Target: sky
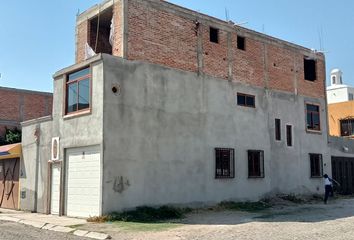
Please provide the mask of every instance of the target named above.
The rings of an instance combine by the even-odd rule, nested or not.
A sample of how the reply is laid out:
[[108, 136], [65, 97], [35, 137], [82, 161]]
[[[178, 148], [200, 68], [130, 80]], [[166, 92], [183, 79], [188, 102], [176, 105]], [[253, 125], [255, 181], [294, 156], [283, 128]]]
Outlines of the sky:
[[[333, 1], [327, 0], [215, 0], [170, 0], [170, 2], [225, 20], [227, 18], [237, 23], [243, 23], [242, 26], [263, 33], [306, 47], [324, 51], [326, 57], [327, 85], [331, 68], [340, 68], [343, 72], [343, 82], [354, 87], [354, 1], [350, 0]], [[59, 70], [73, 64], [75, 60], [75, 23], [77, 13], [103, 1], [97, 0], [58, 0], [54, 1], [42, 0], [25, 1], [21, 0], [0, 0], [0, 86], [52, 92], [53, 86], [52, 75]]]

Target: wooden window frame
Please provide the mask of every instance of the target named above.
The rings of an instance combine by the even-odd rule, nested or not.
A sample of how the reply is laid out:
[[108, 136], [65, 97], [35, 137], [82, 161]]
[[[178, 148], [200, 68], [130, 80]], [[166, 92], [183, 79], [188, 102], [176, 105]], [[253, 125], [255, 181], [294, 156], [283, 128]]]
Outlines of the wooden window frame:
[[[238, 92], [236, 95], [237, 105], [240, 106], [254, 108], [256, 108], [256, 99], [255, 95], [253, 95], [241, 93]], [[241, 97], [245, 97], [245, 104], [243, 104], [239, 103], [238, 99], [239, 95]], [[253, 98], [253, 103], [255, 104], [251, 105], [248, 105], [247, 102], [247, 97], [249, 97]]]
[[[323, 158], [322, 154], [314, 153], [309, 153], [310, 165], [310, 177], [313, 178], [322, 178], [323, 176]], [[316, 160], [320, 161], [317, 164], [319, 166], [314, 166], [317, 167], [320, 169], [313, 170], [313, 165], [316, 165], [316, 163], [312, 164], [314, 163], [312, 162]], [[313, 159], [315, 156], [320, 158], [318, 159]], [[318, 170], [318, 174], [314, 173]]]
[[277, 141], [281, 141], [281, 119], [275, 118], [275, 140]]
[[[249, 150], [247, 151], [248, 161], [248, 178], [265, 178], [264, 165], [264, 151], [262, 150]], [[259, 164], [259, 172], [257, 173], [254, 167], [255, 164], [253, 163], [253, 169], [251, 172], [250, 166], [250, 162], [253, 160], [253, 162], [255, 161], [255, 159], [251, 159], [251, 154], [255, 154], [255, 153], [259, 154], [259, 160], [258, 158]]]
[[[92, 69], [91, 65], [83, 67], [80, 68], [65, 74], [64, 77], [64, 92], [65, 90], [64, 97], [64, 105], [63, 110], [64, 116], [65, 118], [90, 113], [92, 109]], [[71, 112], [68, 112], [68, 85], [76, 82], [77, 87], [78, 91], [77, 96], [77, 106], [79, 103], [79, 82], [88, 79], [89, 79], [89, 98], [90, 96], [89, 103], [89, 107], [87, 108]], [[84, 70], [85, 69], [89, 69], [89, 73], [83, 76], [74, 79], [69, 81], [68, 79], [71, 74]]]
[[[215, 179], [226, 179], [235, 178], [235, 159], [234, 161], [235, 156], [235, 152], [233, 148], [215, 148]], [[226, 151], [228, 151], [229, 157], [227, 167], [224, 168], [225, 164], [223, 161], [221, 154]], [[226, 174], [224, 174], [224, 170], [228, 171], [228, 173]], [[221, 173], [218, 172], [219, 168], [221, 171]]]
[[[306, 102], [305, 105], [305, 127], [307, 132], [312, 133], [321, 133], [321, 105], [316, 103], [315, 103]], [[319, 127], [318, 131], [317, 129], [310, 129], [308, 128], [307, 115], [309, 111], [307, 109], [307, 105], [311, 105], [319, 107], [318, 108], [318, 113], [319, 123]], [[316, 112], [311, 111], [309, 112], [313, 113], [311, 112], [316, 113]]]

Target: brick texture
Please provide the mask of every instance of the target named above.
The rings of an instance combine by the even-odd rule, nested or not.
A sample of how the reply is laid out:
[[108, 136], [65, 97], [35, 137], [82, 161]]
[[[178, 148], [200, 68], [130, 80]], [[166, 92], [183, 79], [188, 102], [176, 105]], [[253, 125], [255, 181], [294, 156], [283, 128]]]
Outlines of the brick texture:
[[[225, 22], [213, 20], [197, 13], [184, 9], [176, 10], [176, 6], [166, 3], [159, 4], [149, 0], [127, 0], [127, 6], [126, 16], [123, 16], [122, 0], [115, 3], [114, 10], [115, 28], [115, 42], [113, 48], [113, 56], [123, 56], [123, 45], [127, 45], [127, 59], [145, 61], [187, 71], [197, 72], [230, 81], [243, 83], [255, 86], [298, 94], [311, 97], [324, 98], [325, 89], [325, 66], [324, 57], [319, 54], [314, 54], [309, 50], [241, 28], [235, 27], [225, 27]], [[304, 80], [304, 71], [303, 60], [306, 55], [316, 58], [317, 80], [313, 82]], [[80, 23], [78, 26], [77, 47], [80, 50], [87, 39], [88, 28], [87, 23]], [[210, 42], [209, 32], [210, 26], [219, 29], [219, 43]], [[245, 50], [237, 49], [237, 35], [245, 37]], [[82, 51], [77, 50], [77, 63], [83, 60]], [[123, 37], [123, 24], [125, 18], [126, 20], [127, 37]]]
[[20, 128], [20, 122], [29, 120], [49, 115], [51, 115], [52, 111], [52, 95], [43, 93], [19, 90], [16, 89], [0, 88], [0, 135], [4, 135], [5, 127], [12, 128], [16, 126]]

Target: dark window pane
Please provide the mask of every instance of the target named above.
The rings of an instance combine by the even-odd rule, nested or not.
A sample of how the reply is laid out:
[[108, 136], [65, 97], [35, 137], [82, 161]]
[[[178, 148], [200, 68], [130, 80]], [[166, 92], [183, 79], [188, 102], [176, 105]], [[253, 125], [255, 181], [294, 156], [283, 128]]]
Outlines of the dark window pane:
[[306, 59], [305, 57], [304, 62], [304, 76], [305, 80], [313, 81], [316, 80], [316, 61], [312, 59]]
[[75, 82], [71, 84], [68, 84], [67, 87], [67, 111], [68, 113], [72, 112], [77, 111], [77, 83]]
[[237, 36], [237, 48], [241, 50], [245, 50], [245, 38], [240, 36]]
[[242, 106], [246, 105], [246, 96], [244, 95], [237, 95], [237, 104], [240, 105], [244, 105]]
[[78, 82], [79, 88], [79, 99], [78, 110], [80, 110], [84, 109], [89, 108], [90, 98], [90, 81], [89, 79], [85, 79]]
[[281, 120], [279, 119], [275, 119], [275, 139], [279, 141], [281, 140]]
[[257, 150], [249, 150], [248, 153], [248, 173], [249, 177], [264, 177], [263, 167], [264, 167], [263, 151]]
[[86, 68], [84, 69], [83, 69], [77, 72], [73, 73], [68, 76], [68, 81], [70, 81], [80, 78], [89, 74], [90, 74], [90, 68]]
[[291, 125], [287, 125], [286, 127], [287, 139], [287, 146], [292, 146], [292, 127]]
[[255, 105], [255, 100], [253, 96], [247, 96], [246, 99], [246, 105], [249, 106], [254, 107]]
[[219, 41], [218, 37], [219, 31], [218, 29], [210, 27], [210, 42], [218, 43]]
[[308, 104], [306, 105], [307, 107], [307, 111], [319, 112], [319, 106], [317, 105]]
[[322, 155], [320, 154], [310, 154], [310, 161], [311, 173], [311, 177], [322, 177]]

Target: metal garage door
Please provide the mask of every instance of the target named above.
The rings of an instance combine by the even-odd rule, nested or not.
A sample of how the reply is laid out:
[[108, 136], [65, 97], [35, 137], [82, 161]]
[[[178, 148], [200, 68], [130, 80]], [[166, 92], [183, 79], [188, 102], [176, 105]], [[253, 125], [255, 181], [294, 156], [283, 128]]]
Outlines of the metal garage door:
[[354, 158], [342, 157], [338, 157], [332, 156], [332, 177], [341, 184], [338, 188], [338, 191], [343, 194], [353, 194], [354, 192]]
[[59, 164], [52, 164], [51, 177], [51, 214], [53, 214], [58, 215], [59, 213], [60, 193], [60, 183], [61, 169], [61, 165]]
[[92, 147], [88, 148], [81, 148], [69, 149], [67, 150], [66, 159], [67, 172], [66, 177], [66, 216], [83, 217], [96, 216], [100, 215], [100, 200], [101, 186], [100, 181], [101, 177], [100, 154], [98, 147]]

